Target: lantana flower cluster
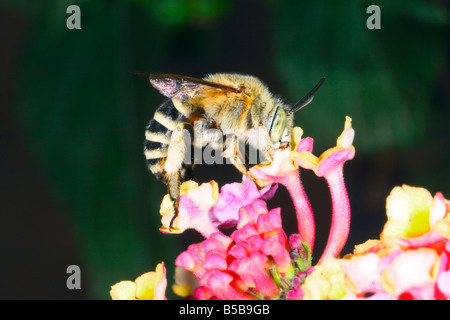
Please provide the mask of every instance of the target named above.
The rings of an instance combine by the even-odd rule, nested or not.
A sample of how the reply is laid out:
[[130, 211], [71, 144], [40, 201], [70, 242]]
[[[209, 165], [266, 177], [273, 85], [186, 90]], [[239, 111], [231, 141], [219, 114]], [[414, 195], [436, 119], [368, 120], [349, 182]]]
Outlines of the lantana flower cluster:
[[440, 192], [433, 197], [426, 189], [404, 185], [393, 189], [387, 199], [386, 207], [388, 219], [379, 240], [369, 240], [362, 244], [355, 246], [354, 252], [341, 259], [329, 257], [321, 265], [315, 266], [314, 270], [306, 280], [302, 287], [305, 293], [303, 299], [358, 299], [445, 300], [450, 299], [450, 229], [450, 208], [449, 201], [445, 199]]
[[[289, 148], [277, 150], [271, 162], [252, 167], [242, 181], [223, 185], [221, 190], [215, 181], [199, 185], [191, 180], [182, 184], [177, 216], [175, 216], [174, 204], [166, 194], [160, 208], [163, 233], [181, 233], [188, 229], [195, 229], [205, 238], [202, 242], [189, 245], [176, 259], [174, 292], [183, 298], [196, 299], [286, 299], [290, 300], [311, 299], [450, 299], [450, 205], [440, 192], [433, 197], [426, 189], [406, 186], [394, 188], [387, 199], [387, 222], [378, 240], [370, 240], [355, 247], [354, 253], [338, 258], [350, 232], [350, 206], [343, 175], [344, 163], [356, 155], [353, 145], [354, 131], [351, 125], [351, 119], [347, 116], [342, 134], [338, 137], [336, 146], [327, 150], [318, 157], [313, 154], [313, 138], [302, 138], [302, 128], [294, 127]], [[319, 177], [324, 177], [329, 186], [332, 203], [332, 219], [328, 242], [316, 265], [311, 266], [315, 236], [314, 214], [302, 185], [299, 168], [311, 170]], [[113, 299], [165, 299], [167, 286], [164, 263], [160, 263], [154, 272], [147, 273], [133, 281], [122, 281], [112, 287], [110, 292]], [[287, 188], [294, 204], [298, 233], [287, 235], [282, 229], [281, 208], [268, 209], [266, 201], [275, 196], [279, 183]], [[234, 232], [225, 234], [222, 229], [234, 227]]]

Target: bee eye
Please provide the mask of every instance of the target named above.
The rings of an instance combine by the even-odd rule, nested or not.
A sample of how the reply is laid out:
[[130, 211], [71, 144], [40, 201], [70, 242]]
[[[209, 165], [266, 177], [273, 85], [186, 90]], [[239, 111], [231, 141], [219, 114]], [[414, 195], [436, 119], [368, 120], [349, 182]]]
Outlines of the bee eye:
[[271, 126], [270, 131], [269, 131], [272, 142], [276, 142], [280, 140], [282, 136], [286, 126], [286, 114], [283, 108], [279, 107], [277, 107], [277, 109], [273, 118]]

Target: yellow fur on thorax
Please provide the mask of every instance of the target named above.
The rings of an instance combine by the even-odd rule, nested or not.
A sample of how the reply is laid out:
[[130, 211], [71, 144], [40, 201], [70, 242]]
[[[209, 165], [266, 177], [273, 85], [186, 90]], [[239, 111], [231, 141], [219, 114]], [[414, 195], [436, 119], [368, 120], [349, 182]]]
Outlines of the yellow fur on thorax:
[[[214, 112], [218, 114], [229, 109], [231, 107], [236, 106], [237, 102], [241, 100], [244, 101], [245, 109], [252, 107], [252, 115], [254, 122], [254, 127], [263, 120], [272, 109], [272, 106], [267, 106], [263, 103], [272, 101], [273, 97], [266, 85], [257, 78], [253, 76], [238, 74], [211, 74], [204, 78], [204, 80], [221, 84], [235, 88], [243, 91], [239, 93], [235, 93], [221, 92], [222, 94], [208, 97], [201, 101], [207, 108], [211, 108], [210, 113]], [[242, 128], [241, 124], [237, 122], [235, 126]], [[247, 121], [243, 118], [238, 121]]]

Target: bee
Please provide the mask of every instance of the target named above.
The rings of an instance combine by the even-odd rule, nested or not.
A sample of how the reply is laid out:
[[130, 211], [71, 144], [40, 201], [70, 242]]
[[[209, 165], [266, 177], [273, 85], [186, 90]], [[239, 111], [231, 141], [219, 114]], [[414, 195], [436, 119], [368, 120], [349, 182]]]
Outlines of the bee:
[[[186, 163], [186, 154], [191, 152], [191, 146], [202, 147], [209, 145], [227, 159], [243, 174], [248, 174], [244, 156], [238, 147], [239, 143], [244, 143], [260, 151], [269, 160], [275, 150], [289, 146], [291, 131], [293, 127], [294, 113], [311, 102], [314, 94], [326, 79], [322, 78], [309, 93], [293, 106], [288, 105], [280, 98], [272, 94], [264, 83], [254, 76], [231, 73], [222, 73], [212, 74], [200, 79], [180, 75], [160, 73], [140, 73], [148, 78], [152, 86], [168, 99], [159, 106], [145, 131], [144, 152], [149, 169], [156, 177], [167, 185], [169, 195], [175, 202], [175, 209], [178, 205], [180, 184], [185, 180], [187, 170], [192, 168], [192, 163]], [[201, 138], [192, 144], [185, 132], [191, 133], [201, 131]]]

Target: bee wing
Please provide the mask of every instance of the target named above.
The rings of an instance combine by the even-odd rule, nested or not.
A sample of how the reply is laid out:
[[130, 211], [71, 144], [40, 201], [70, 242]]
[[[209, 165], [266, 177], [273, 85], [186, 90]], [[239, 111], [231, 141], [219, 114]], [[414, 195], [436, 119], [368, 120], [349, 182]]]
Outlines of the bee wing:
[[160, 93], [169, 98], [175, 98], [183, 100], [187, 99], [191, 99], [202, 89], [208, 89], [215, 88], [221, 90], [235, 93], [239, 93], [240, 89], [235, 88], [191, 77], [173, 74], [159, 73], [150, 73], [148, 74], [140, 74], [148, 76], [150, 82]]

